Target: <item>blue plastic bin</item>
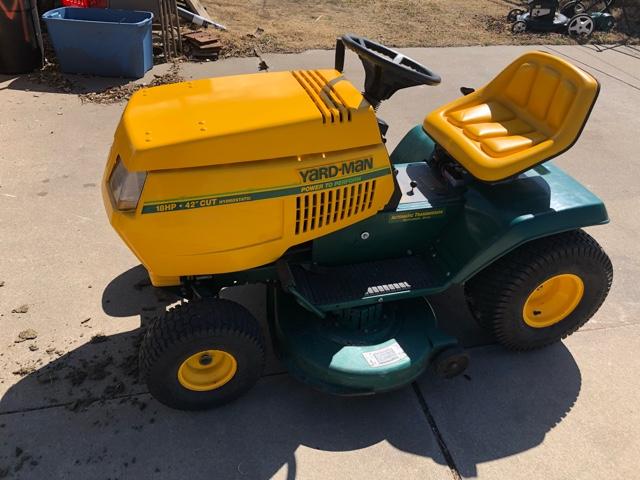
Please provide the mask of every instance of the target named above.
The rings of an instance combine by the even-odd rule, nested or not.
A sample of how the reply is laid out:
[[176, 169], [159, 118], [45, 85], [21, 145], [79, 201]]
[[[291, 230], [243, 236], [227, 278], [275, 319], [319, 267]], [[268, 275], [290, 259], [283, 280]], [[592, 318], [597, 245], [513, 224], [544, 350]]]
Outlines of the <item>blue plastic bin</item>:
[[153, 14], [149, 12], [109, 9], [62, 7], [48, 11], [41, 16], [45, 22], [62, 71], [69, 73], [80, 73], [114, 77], [140, 78], [153, 66], [152, 49], [152, 24]]

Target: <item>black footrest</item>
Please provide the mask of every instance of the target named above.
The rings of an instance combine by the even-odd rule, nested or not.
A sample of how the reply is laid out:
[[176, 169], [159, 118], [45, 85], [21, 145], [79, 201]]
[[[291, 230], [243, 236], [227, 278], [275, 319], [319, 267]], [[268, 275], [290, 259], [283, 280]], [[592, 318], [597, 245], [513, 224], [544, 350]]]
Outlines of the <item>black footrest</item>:
[[329, 267], [306, 267], [302, 265], [290, 264], [289, 266], [296, 290], [314, 305], [319, 307], [340, 304], [389, 294], [428, 289], [439, 286], [442, 273], [436, 264], [418, 256], [407, 257], [341, 266]]

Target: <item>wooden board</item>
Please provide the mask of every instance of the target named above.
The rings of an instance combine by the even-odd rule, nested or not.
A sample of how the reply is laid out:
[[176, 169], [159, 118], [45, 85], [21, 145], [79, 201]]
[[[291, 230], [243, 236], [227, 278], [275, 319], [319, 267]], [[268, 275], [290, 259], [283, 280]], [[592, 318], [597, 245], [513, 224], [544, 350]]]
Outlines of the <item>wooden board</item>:
[[211, 32], [200, 30], [202, 31], [190, 32], [182, 35], [184, 38], [193, 44], [200, 47], [207, 46], [210, 44], [219, 44], [219, 38], [217, 34], [212, 34]]
[[212, 20], [211, 18], [205, 9], [202, 5], [199, 0], [185, 0], [185, 2], [195, 13], [208, 20]]

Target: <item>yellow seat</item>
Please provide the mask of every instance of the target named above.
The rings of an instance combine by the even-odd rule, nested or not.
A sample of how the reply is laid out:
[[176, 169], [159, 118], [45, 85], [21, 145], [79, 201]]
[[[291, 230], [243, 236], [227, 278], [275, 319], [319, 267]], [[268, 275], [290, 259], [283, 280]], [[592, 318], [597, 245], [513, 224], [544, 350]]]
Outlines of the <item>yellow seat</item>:
[[580, 135], [599, 93], [599, 84], [592, 76], [558, 57], [542, 52], [530, 52], [517, 59], [487, 85], [430, 113], [424, 121], [424, 128], [429, 135], [476, 178], [486, 181], [497, 181], [513, 176], [562, 153], [571, 147]]

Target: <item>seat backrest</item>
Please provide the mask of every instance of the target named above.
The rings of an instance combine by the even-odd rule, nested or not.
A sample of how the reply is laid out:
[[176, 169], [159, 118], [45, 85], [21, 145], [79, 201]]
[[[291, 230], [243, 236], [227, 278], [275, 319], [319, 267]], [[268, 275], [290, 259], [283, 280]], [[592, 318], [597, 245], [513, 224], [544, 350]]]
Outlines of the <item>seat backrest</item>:
[[596, 79], [582, 70], [559, 58], [543, 52], [531, 52], [522, 56], [510, 65], [485, 87], [485, 95], [496, 99], [549, 138], [554, 140], [556, 149], [563, 151], [569, 148], [578, 138], [587, 120], [599, 93], [599, 85]]
[[426, 117], [423, 125], [426, 131], [435, 141], [476, 178], [487, 181], [499, 181], [522, 172], [563, 153], [576, 142], [586, 123], [599, 93], [599, 83], [592, 76], [562, 59], [543, 52], [532, 52], [522, 55], [500, 73], [487, 85], [432, 112]]

